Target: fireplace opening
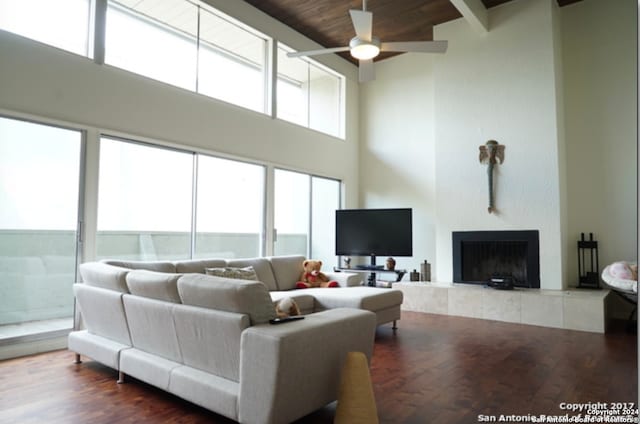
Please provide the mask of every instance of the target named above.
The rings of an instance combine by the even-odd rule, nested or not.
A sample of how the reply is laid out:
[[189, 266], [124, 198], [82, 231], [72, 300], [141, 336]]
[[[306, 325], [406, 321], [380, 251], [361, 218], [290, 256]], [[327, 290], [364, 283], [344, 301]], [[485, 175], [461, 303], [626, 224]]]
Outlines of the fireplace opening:
[[481, 231], [453, 232], [453, 280], [458, 283], [485, 284], [493, 277], [510, 277], [516, 287], [540, 288], [539, 267], [539, 246], [538, 231], [532, 230], [526, 231]]

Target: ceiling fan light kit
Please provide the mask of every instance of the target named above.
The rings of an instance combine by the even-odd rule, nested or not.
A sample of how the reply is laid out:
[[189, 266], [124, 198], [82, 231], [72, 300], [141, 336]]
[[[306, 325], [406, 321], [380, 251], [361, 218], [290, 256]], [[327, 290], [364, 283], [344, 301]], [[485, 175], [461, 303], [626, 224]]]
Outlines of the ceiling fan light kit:
[[443, 53], [447, 50], [447, 41], [420, 41], [398, 42], [388, 42], [382, 43], [380, 39], [372, 35], [372, 26], [373, 14], [366, 10], [366, 0], [363, 0], [363, 10], [351, 10], [349, 11], [356, 35], [350, 42], [348, 46], [323, 49], [308, 51], [287, 53], [288, 57], [310, 56], [338, 52], [349, 51], [352, 56], [359, 60], [359, 82], [366, 82], [375, 79], [373, 60], [381, 51], [400, 52]]
[[350, 50], [350, 54], [355, 58], [361, 60], [373, 59], [379, 54], [380, 50], [380, 42], [379, 38], [373, 36], [371, 41], [362, 40], [357, 37], [352, 38], [349, 44]]

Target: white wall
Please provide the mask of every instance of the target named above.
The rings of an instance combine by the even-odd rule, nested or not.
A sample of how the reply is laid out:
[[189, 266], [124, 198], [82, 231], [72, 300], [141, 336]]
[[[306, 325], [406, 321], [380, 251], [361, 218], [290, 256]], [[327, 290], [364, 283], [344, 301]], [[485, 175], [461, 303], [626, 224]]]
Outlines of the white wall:
[[[560, 11], [555, 0], [516, 0], [489, 10], [490, 32], [481, 35], [461, 19], [435, 27], [434, 38], [449, 40], [449, 50], [443, 55], [402, 55], [376, 64], [377, 80], [361, 87], [361, 203], [367, 207], [411, 206], [415, 209], [414, 258], [403, 260], [406, 268], [416, 268], [421, 260], [435, 258], [434, 277], [441, 281], [452, 281], [451, 231], [495, 229], [540, 229], [541, 287], [549, 289], [561, 289], [574, 284], [571, 279], [576, 253], [574, 232], [568, 223], [576, 226], [576, 213], [587, 205], [576, 204], [574, 192], [589, 188], [576, 180], [572, 166], [583, 160], [574, 158], [575, 142], [569, 147], [565, 142], [565, 133], [573, 136], [581, 125], [564, 114], [575, 113], [575, 104], [583, 102], [572, 87], [575, 64], [564, 66], [568, 50], [577, 49], [560, 36], [572, 10], [583, 3], [592, 11], [594, 20], [610, 3], [587, 0]], [[611, 227], [630, 244], [635, 242], [636, 226], [625, 214], [635, 214], [635, 185], [620, 173], [634, 171], [636, 130], [625, 124], [618, 138], [623, 146], [615, 158], [625, 154], [630, 171], [617, 170], [609, 181], [622, 187], [614, 193], [630, 192], [627, 199], [614, 198], [612, 207], [625, 209], [618, 222], [609, 222], [597, 212], [592, 220]], [[629, 58], [613, 57], [588, 73], [604, 75], [623, 73], [624, 79], [615, 85], [625, 92], [608, 93], [596, 90], [588, 96], [609, 96], [612, 102], [622, 102], [630, 115], [635, 116], [635, 83], [628, 77], [635, 76], [634, 55]], [[488, 197], [486, 166], [478, 163], [478, 147], [490, 139], [495, 139], [506, 146], [505, 161], [496, 171], [496, 214], [487, 214]], [[575, 41], [584, 49], [608, 50], [609, 41], [592, 36], [580, 41], [581, 33], [592, 31], [599, 23], [583, 23], [580, 16], [572, 16]], [[621, 120], [616, 109], [597, 108], [602, 112], [583, 130], [596, 134]], [[619, 22], [603, 21], [603, 31], [635, 32], [635, 24], [623, 19], [624, 30], [618, 30]], [[597, 164], [598, 174], [609, 173], [614, 162], [611, 158], [609, 167]], [[601, 196], [611, 199], [612, 195], [600, 190]], [[588, 83], [579, 89], [589, 91]], [[627, 71], [619, 71], [619, 62]], [[633, 18], [636, 11], [626, 11]], [[597, 137], [601, 149], [602, 137]]]
[[[637, 4], [635, 0], [621, 0], [606, 2], [595, 0], [584, 0], [562, 9], [564, 65], [565, 72], [566, 128], [568, 157], [567, 170], [569, 205], [568, 233], [572, 242], [571, 249], [575, 252], [575, 243], [581, 232], [593, 232], [599, 243], [600, 261], [601, 267], [616, 260], [637, 260], [637, 211], [638, 207], [637, 190], [637, 52]], [[573, 284], [577, 278], [577, 255], [571, 254], [569, 262]]]
[[396, 258], [398, 269], [419, 269], [418, 263], [425, 259], [433, 264], [436, 256], [435, 243], [436, 233], [435, 186], [434, 91], [433, 67], [442, 56], [431, 55], [405, 54], [391, 60], [386, 60], [376, 64], [376, 80], [365, 84], [361, 90], [361, 130], [360, 161], [361, 207], [413, 207], [413, 236], [414, 258]]

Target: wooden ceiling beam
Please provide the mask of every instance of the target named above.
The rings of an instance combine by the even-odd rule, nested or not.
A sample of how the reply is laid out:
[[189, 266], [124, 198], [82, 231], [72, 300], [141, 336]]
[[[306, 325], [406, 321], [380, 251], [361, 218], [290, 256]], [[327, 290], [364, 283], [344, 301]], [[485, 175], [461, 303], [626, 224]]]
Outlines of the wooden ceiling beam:
[[489, 19], [487, 10], [481, 0], [450, 0], [450, 1], [475, 30], [481, 33], [485, 33], [489, 31]]

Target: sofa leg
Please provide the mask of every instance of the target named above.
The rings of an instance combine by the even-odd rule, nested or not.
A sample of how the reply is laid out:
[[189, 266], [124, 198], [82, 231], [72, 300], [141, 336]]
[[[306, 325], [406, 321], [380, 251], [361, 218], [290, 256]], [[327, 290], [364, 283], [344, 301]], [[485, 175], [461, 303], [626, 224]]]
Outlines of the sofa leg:
[[394, 320], [392, 325], [392, 329], [394, 333], [398, 328], [396, 324], [396, 320]]
[[118, 377], [117, 384], [121, 384], [125, 383], [125, 374], [121, 371], [119, 371]]
[[74, 364], [78, 364], [82, 363], [80, 354], [76, 353], [75, 356]]

